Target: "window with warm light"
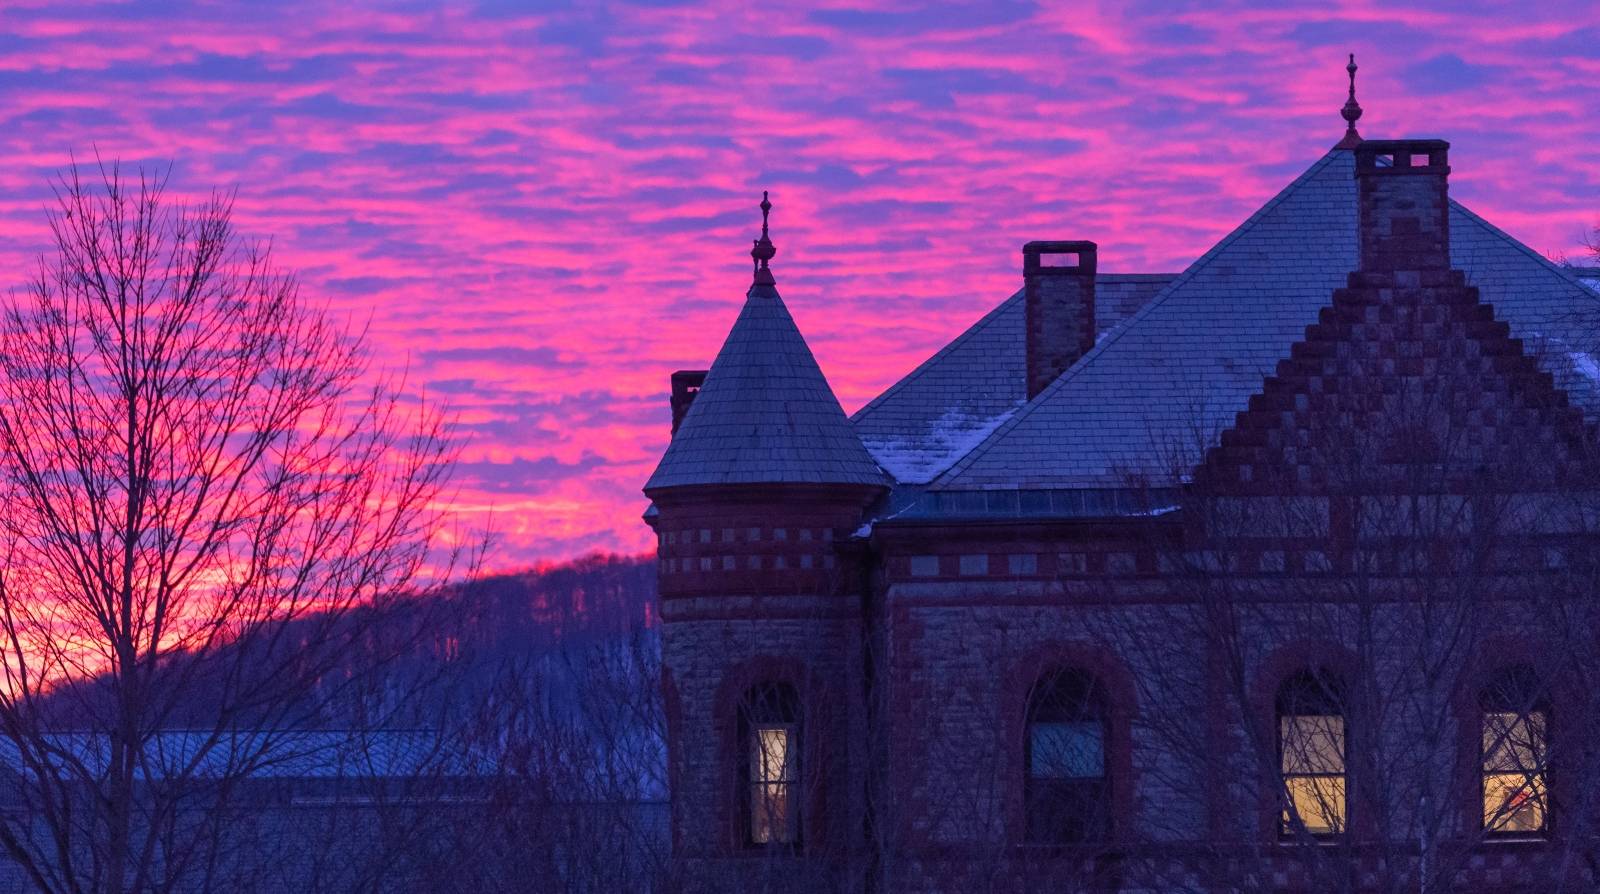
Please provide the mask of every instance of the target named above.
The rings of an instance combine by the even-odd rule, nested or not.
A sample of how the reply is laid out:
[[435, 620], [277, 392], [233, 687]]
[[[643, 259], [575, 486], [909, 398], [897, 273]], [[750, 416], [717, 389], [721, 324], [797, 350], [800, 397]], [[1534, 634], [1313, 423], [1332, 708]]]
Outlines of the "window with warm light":
[[1305, 832], [1315, 836], [1332, 836], [1346, 831], [1346, 764], [1347, 726], [1340, 686], [1324, 672], [1305, 672], [1291, 678], [1280, 688], [1277, 699], [1277, 732], [1280, 767], [1285, 793], [1281, 821], [1281, 833], [1289, 837]]
[[1534, 673], [1522, 666], [1499, 674], [1480, 694], [1482, 754], [1482, 821], [1485, 832], [1497, 836], [1541, 836], [1547, 831], [1549, 819], [1547, 776], [1549, 709]]
[[744, 748], [741, 757], [741, 780], [744, 790], [745, 837], [748, 843], [757, 846], [798, 844], [800, 837], [799, 817], [801, 740], [799, 702], [793, 687], [786, 684], [764, 684], [749, 691], [740, 712], [740, 730]]
[[1035, 685], [1029, 699], [1026, 726], [1025, 830], [1027, 840], [1034, 843], [1067, 844], [1103, 840], [1109, 833], [1110, 804], [1106, 765], [1106, 724], [1101, 695], [1092, 676], [1075, 670], [1060, 670], [1047, 675]]

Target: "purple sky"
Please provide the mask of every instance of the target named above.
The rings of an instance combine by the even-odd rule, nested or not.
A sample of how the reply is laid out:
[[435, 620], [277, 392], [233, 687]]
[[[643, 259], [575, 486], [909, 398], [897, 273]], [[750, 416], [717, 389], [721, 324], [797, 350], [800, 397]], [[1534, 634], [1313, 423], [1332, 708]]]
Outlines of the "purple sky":
[[602, 549], [646, 549], [640, 487], [667, 441], [667, 373], [709, 364], [743, 297], [761, 188], [772, 190], [778, 284], [847, 410], [856, 408], [1018, 287], [1021, 243], [1031, 239], [1096, 239], [1105, 272], [1178, 271], [1340, 138], [1346, 52], [1356, 52], [1366, 137], [1442, 137], [1452, 142], [1453, 195], [1539, 251], [1574, 255], [1600, 216], [1600, 42], [1593, 3], [1332, 3], [1012, 3], [803, 7], [788, 3], [362, 4], [73, 3], [0, 1], [0, 256], [11, 288], [44, 245], [48, 179], [72, 154], [174, 165], [177, 191], [237, 185], [241, 229], [273, 240], [280, 263], [300, 272], [307, 292], [370, 324], [377, 358], [455, 408], [465, 442], [458, 508], [467, 522], [497, 532], [496, 568]]

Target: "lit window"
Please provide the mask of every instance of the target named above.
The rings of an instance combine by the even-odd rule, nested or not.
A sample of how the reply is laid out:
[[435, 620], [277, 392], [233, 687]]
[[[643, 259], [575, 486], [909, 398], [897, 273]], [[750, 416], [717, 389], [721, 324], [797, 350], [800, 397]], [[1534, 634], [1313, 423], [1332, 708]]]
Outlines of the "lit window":
[[1524, 666], [1504, 672], [1481, 693], [1483, 829], [1493, 835], [1538, 835], [1546, 832], [1548, 820], [1547, 770], [1549, 710], [1533, 672]]
[[1108, 835], [1110, 810], [1105, 751], [1106, 729], [1099, 693], [1092, 677], [1077, 671], [1057, 671], [1038, 681], [1029, 697], [1026, 729], [1026, 773], [1025, 786], [1026, 838], [1035, 843], [1070, 843], [1102, 840]]
[[1034, 575], [1037, 571], [1037, 556], [1033, 554], [1013, 554], [1008, 556], [1008, 564], [1010, 575]]
[[1304, 672], [1289, 679], [1280, 689], [1277, 699], [1277, 728], [1280, 764], [1285, 790], [1284, 807], [1281, 818], [1281, 834], [1293, 835], [1303, 831], [1315, 836], [1336, 835], [1346, 830], [1346, 721], [1339, 685], [1325, 673]]
[[775, 528], [773, 534], [775, 541], [787, 541], [787, 529], [783, 528]]
[[989, 564], [987, 554], [967, 554], [959, 557], [959, 573], [964, 576], [982, 576], [988, 574]]
[[932, 577], [939, 575], [939, 556], [926, 555], [910, 556], [910, 575], [920, 577]]
[[814, 557], [808, 553], [806, 554], [802, 554], [799, 558], [800, 569], [810, 569], [813, 567]]
[[767, 684], [753, 688], [746, 696], [740, 712], [741, 733], [745, 746], [740, 769], [746, 792], [744, 807], [747, 841], [753, 845], [796, 844], [799, 840], [799, 808], [800, 716], [798, 699], [793, 688], [785, 684]]
[[729, 571], [735, 570], [736, 566], [736, 560], [734, 556], [728, 555], [722, 556], [722, 570]]

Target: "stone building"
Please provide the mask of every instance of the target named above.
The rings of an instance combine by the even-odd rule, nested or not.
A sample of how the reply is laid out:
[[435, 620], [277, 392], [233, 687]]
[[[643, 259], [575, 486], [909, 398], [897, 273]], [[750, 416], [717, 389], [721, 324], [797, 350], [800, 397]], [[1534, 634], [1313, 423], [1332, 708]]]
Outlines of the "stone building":
[[1180, 274], [1103, 274], [1093, 241], [1036, 241], [1023, 245], [1022, 288], [852, 416], [846, 417], [778, 294], [765, 215], [747, 300], [709, 371], [673, 374], [673, 441], [645, 488], [658, 544], [677, 876], [687, 890], [1584, 890], [1590, 887], [1594, 661], [1592, 461], [1600, 370], [1591, 354], [1597, 295], [1582, 271], [1552, 263], [1448, 197], [1449, 145], [1441, 140], [1362, 141], [1351, 60], [1345, 138]]

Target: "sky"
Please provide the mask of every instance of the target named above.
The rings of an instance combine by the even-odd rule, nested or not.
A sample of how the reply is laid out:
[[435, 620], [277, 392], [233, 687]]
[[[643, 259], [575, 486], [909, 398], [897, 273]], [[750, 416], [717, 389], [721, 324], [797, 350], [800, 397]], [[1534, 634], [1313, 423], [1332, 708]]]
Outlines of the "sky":
[[451, 509], [464, 526], [493, 533], [489, 567], [501, 570], [598, 551], [648, 550], [640, 489], [669, 440], [668, 374], [708, 366], [744, 299], [762, 189], [771, 190], [778, 286], [847, 412], [865, 403], [1021, 285], [1021, 244], [1032, 239], [1094, 239], [1103, 272], [1178, 272], [1322, 154], [1342, 135], [1346, 53], [1356, 53], [1363, 136], [1450, 139], [1452, 195], [1538, 251], [1574, 258], [1600, 219], [1600, 37], [1593, 2], [1270, 2], [872, 3], [414, 3], [0, 2], [0, 288], [17, 288], [46, 244], [50, 178], [76, 157], [171, 168], [176, 194], [236, 187], [235, 221], [246, 235], [270, 240], [279, 264], [298, 273], [305, 294], [368, 329], [374, 360], [453, 412], [462, 455]]

